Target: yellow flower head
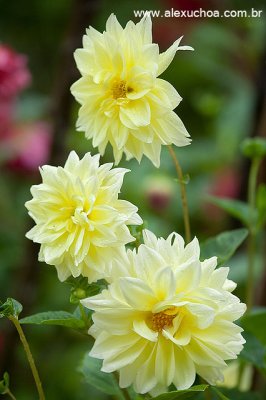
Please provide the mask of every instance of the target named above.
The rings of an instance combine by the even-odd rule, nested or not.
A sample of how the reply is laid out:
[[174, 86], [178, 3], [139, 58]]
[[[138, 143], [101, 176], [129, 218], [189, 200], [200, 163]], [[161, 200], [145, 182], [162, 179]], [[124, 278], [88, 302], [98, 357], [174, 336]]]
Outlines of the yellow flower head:
[[171, 234], [166, 240], [157, 238], [150, 231], [144, 231], [144, 244], [139, 247], [138, 251], [125, 250], [122, 259], [114, 260], [112, 268], [113, 281], [108, 288], [100, 294], [83, 300], [85, 306], [95, 311], [93, 315], [94, 324], [89, 331], [96, 339], [90, 355], [103, 360], [102, 371], [111, 372], [116, 370], [120, 371], [120, 387], [126, 387], [132, 384], [136, 392], [156, 394], [165, 391], [172, 382], [179, 390], [189, 388], [194, 382], [196, 372], [213, 385], [222, 379], [222, 370], [226, 365], [225, 360], [235, 359], [243, 346], [244, 340], [241, 334], [242, 329], [233, 322], [243, 314], [246, 308], [231, 292], [236, 286], [233, 282], [227, 279], [228, 268], [222, 267], [215, 269], [217, 262], [216, 256], [200, 262], [200, 248], [196, 238], [186, 246], [181, 236], [175, 233]]
[[128, 170], [121, 168], [113, 168], [111, 163], [99, 166], [99, 155], [92, 156], [88, 153], [80, 160], [76, 153], [72, 150], [63, 168], [46, 165], [39, 169], [43, 180], [41, 184], [32, 186], [31, 191], [33, 198], [25, 204], [36, 224], [27, 234], [27, 238], [41, 244], [39, 260], [55, 266], [60, 280], [64, 280], [71, 275], [75, 277], [82, 275], [88, 278], [90, 282], [104, 277], [106, 265], [118, 254], [122, 251], [124, 245], [134, 240], [129, 231], [127, 224], [141, 224], [142, 220], [137, 214], [137, 207], [126, 201], [118, 199], [124, 175]]
[[127, 159], [136, 158], [139, 162], [144, 154], [158, 167], [160, 163], [160, 157], [161, 145], [175, 144], [177, 146], [184, 146], [190, 143], [189, 136], [181, 120], [173, 111], [182, 99], [174, 88], [167, 81], [157, 78], [161, 73], [165, 71], [171, 62], [177, 50], [194, 50], [188, 46], [179, 46], [181, 38], [176, 41], [168, 50], [159, 55], [159, 45], [152, 43], [151, 22], [150, 17], [145, 17], [137, 24], [129, 21], [124, 30], [120, 25], [113, 13], [107, 21], [105, 32], [101, 33], [90, 27], [83, 39], [83, 48], [76, 50], [74, 54], [77, 65], [82, 77], [70, 87], [72, 93], [81, 106], [77, 123], [78, 130], [84, 131], [87, 138], [92, 140], [93, 146], [99, 148], [100, 153], [104, 154], [108, 141], [112, 144], [116, 165], [120, 160], [124, 151]]

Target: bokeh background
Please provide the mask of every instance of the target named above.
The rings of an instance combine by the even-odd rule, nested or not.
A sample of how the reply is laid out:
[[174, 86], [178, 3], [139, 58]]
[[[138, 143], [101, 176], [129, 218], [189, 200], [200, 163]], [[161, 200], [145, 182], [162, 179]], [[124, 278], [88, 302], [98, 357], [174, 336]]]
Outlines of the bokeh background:
[[[163, 77], [174, 85], [184, 99], [176, 110], [193, 138], [191, 147], [177, 149], [176, 153], [185, 173], [189, 175], [190, 181], [187, 187], [193, 234], [203, 240], [224, 230], [238, 227], [239, 223], [208, 202], [208, 194], [246, 200], [248, 164], [241, 154], [240, 144], [246, 136], [266, 136], [266, 81], [265, 77], [266, 35], [265, 1], [163, 0], [55, 0], [26, 0], [22, 2], [0, 0], [0, 237], [0, 301], [13, 296], [24, 305], [24, 315], [49, 310], [74, 310], [69, 301], [70, 287], [58, 282], [54, 268], [37, 262], [38, 247], [24, 238], [32, 223], [23, 204], [30, 198], [30, 186], [40, 182], [38, 167], [44, 164], [63, 165], [69, 151], [74, 148], [81, 157], [87, 151], [96, 152], [82, 134], [75, 131], [78, 106], [70, 94], [69, 87], [79, 76], [73, 57], [73, 51], [81, 45], [82, 36], [89, 24], [102, 32], [109, 14], [114, 12], [123, 26], [130, 19], [135, 20], [133, 10], [171, 9], [184, 10], [203, 9], [208, 10], [248, 10], [252, 8], [264, 11], [260, 18], [158, 18], [153, 20], [153, 37], [163, 51], [179, 36], [184, 35], [183, 44], [194, 46], [195, 52], [179, 52]], [[77, 369], [90, 344], [88, 337], [60, 327], [46, 327], [26, 326], [25, 330], [35, 355], [46, 390], [47, 399], [105, 399], [104, 395], [88, 386]], [[160, 169], [156, 169], [146, 158], [140, 165], [134, 160], [129, 163], [123, 160], [122, 165], [133, 170], [125, 179], [121, 196], [137, 205], [146, 225], [157, 234], [164, 236], [175, 230], [183, 234], [182, 215], [178, 184], [175, 180], [175, 170], [168, 152], [163, 148]], [[11, 385], [19, 400], [36, 399], [34, 385], [16, 334], [8, 322], [0, 320], [0, 372], [8, 371], [11, 376]], [[246, 275], [246, 262], [243, 247], [231, 261], [231, 278], [239, 283], [238, 294], [242, 296]], [[258, 281], [258, 304], [266, 301], [260, 294], [263, 283]], [[101, 162], [113, 161], [110, 147]], [[259, 260], [256, 266], [257, 276], [261, 276], [263, 265]], [[265, 168], [262, 168], [260, 180], [265, 180]]]

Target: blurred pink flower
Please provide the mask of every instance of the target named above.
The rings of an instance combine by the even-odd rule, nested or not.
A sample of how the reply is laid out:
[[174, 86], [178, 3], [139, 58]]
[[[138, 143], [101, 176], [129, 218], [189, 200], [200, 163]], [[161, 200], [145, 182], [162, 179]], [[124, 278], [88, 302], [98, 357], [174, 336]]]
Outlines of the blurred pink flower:
[[1, 140], [7, 137], [9, 132], [10, 127], [12, 123], [13, 114], [13, 110], [14, 106], [13, 101], [5, 101], [7, 100], [1, 101], [0, 99], [0, 140]]
[[225, 169], [218, 171], [214, 177], [214, 178], [209, 189], [209, 193], [214, 196], [232, 198], [237, 198], [240, 190], [239, 183], [240, 180], [238, 174], [236, 170], [232, 168], [225, 168]]
[[9, 137], [4, 141], [3, 146], [9, 155], [9, 160], [6, 165], [13, 170], [27, 172], [33, 172], [37, 170], [39, 166], [46, 164], [49, 158], [51, 139], [51, 129], [48, 123], [42, 122], [37, 122], [33, 123], [14, 126], [9, 133]]
[[143, 187], [146, 199], [149, 206], [152, 209], [156, 212], [160, 213], [164, 212], [169, 205], [174, 195], [174, 185], [172, 181], [169, 177], [162, 175], [157, 175], [153, 176], [147, 176], [143, 183]]
[[30, 72], [27, 67], [27, 60], [25, 56], [17, 53], [6, 45], [0, 45], [0, 103], [5, 99], [10, 99], [16, 96], [19, 92], [27, 87], [30, 82], [31, 78]]
[[[208, 188], [207, 193], [213, 196], [224, 198], [228, 198], [237, 199], [239, 195], [240, 191], [240, 179], [238, 171], [232, 167], [228, 167], [223, 169], [216, 172], [211, 181]], [[220, 223], [225, 220], [225, 213], [223, 210], [212, 204], [204, 201], [202, 205], [203, 210], [208, 216], [214, 222]]]
[[14, 109], [17, 95], [28, 86], [31, 80], [31, 76], [27, 66], [27, 58], [23, 55], [17, 53], [6, 45], [0, 45], [0, 138], [1, 144], [0, 159], [8, 167], [17, 171], [29, 172], [37, 170], [39, 166], [44, 164], [48, 161], [51, 141], [50, 126], [46, 123], [42, 122], [38, 122], [23, 124], [17, 124], [14, 120]]

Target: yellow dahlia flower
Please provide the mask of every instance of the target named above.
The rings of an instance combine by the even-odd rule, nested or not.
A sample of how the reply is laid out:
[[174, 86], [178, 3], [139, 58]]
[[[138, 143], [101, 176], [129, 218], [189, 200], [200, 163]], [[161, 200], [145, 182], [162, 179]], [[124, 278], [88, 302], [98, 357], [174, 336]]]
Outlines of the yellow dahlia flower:
[[121, 168], [113, 168], [110, 163], [99, 166], [99, 155], [92, 156], [88, 153], [80, 161], [77, 154], [72, 150], [63, 168], [46, 165], [39, 169], [43, 180], [41, 184], [32, 186], [31, 191], [33, 198], [25, 204], [36, 224], [26, 235], [29, 239], [41, 244], [39, 260], [55, 266], [60, 280], [64, 280], [71, 275], [75, 277], [82, 275], [88, 278], [90, 282], [104, 277], [106, 265], [121, 252], [125, 244], [134, 240], [129, 231], [127, 224], [141, 224], [142, 220], [137, 214], [137, 208], [128, 201], [118, 199], [124, 175], [128, 170]]
[[105, 32], [101, 33], [90, 27], [83, 39], [83, 48], [75, 51], [74, 55], [77, 65], [82, 77], [72, 85], [71, 92], [81, 105], [77, 126], [78, 130], [84, 131], [87, 138], [92, 140], [93, 146], [99, 148], [100, 153], [104, 154], [107, 143], [110, 142], [113, 148], [115, 161], [118, 164], [124, 151], [128, 159], [135, 157], [139, 162], [144, 154], [158, 167], [160, 163], [160, 157], [161, 145], [175, 144], [177, 146], [184, 146], [190, 143], [189, 136], [181, 120], [173, 111], [182, 99], [172, 85], [157, 77], [164, 72], [171, 62], [177, 50], [194, 50], [188, 46], [179, 46], [181, 37], [164, 53], [159, 54], [159, 48], [157, 44], [152, 43], [151, 21], [150, 17], [145, 17], [137, 24], [129, 21], [124, 30], [113, 13], [107, 21]]
[[96, 339], [90, 355], [103, 360], [102, 370], [106, 372], [120, 371], [120, 387], [126, 387], [132, 384], [136, 392], [141, 393], [151, 392], [153, 395], [165, 391], [172, 382], [179, 390], [189, 388], [194, 382], [196, 373], [212, 384], [222, 380], [222, 370], [226, 365], [225, 360], [235, 359], [243, 347], [244, 340], [241, 334], [242, 329], [233, 322], [243, 314], [246, 308], [231, 292], [236, 285], [227, 278], [229, 268], [223, 267], [216, 269], [217, 261], [216, 257], [200, 261], [200, 247], [196, 238], [186, 246], [181, 236], [175, 233], [171, 234], [166, 240], [156, 238], [150, 231], [144, 231], [144, 244], [139, 247], [137, 252], [133, 250], [124, 251], [123, 258], [112, 261], [113, 281], [108, 288], [100, 294], [83, 300], [84, 306], [94, 310], [93, 318], [94, 324], [88, 332]]

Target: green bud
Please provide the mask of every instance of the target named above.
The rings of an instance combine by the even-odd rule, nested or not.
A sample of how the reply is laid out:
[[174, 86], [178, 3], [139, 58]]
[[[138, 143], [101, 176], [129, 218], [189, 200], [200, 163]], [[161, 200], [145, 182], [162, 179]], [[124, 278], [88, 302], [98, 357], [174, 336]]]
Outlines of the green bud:
[[244, 140], [241, 147], [242, 149], [243, 154], [247, 157], [252, 159], [257, 158], [263, 158], [266, 154], [266, 139], [257, 137], [253, 138], [249, 138]]
[[78, 299], [83, 299], [87, 297], [86, 295], [86, 291], [84, 289], [78, 288], [73, 291], [73, 295]]
[[8, 298], [5, 303], [0, 304], [0, 318], [7, 317], [16, 317], [16, 319], [21, 312], [23, 307], [22, 306], [19, 302], [12, 298]]

